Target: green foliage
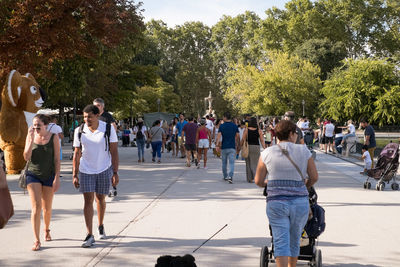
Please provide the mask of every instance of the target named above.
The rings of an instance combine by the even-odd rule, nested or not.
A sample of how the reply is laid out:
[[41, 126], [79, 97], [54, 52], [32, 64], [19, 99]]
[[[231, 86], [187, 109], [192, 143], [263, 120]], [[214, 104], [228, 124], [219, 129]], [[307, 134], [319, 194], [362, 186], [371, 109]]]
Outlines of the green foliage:
[[305, 59], [319, 66], [321, 70], [321, 79], [326, 80], [330, 72], [335, 68], [341, 66], [341, 61], [345, 58], [347, 53], [343, 44], [339, 42], [340, 43], [332, 43], [326, 38], [324, 39], [311, 39], [305, 42], [301, 45], [296, 48], [295, 52], [300, 58]]
[[142, 115], [145, 113], [154, 112], [158, 111], [157, 99], [160, 99], [160, 112], [165, 112], [176, 113], [180, 112], [182, 107], [180, 97], [176, 94], [174, 92], [173, 86], [163, 81], [159, 78], [153, 86], [148, 85], [136, 88], [138, 89], [134, 92], [129, 90], [121, 91], [116, 100], [120, 108], [115, 112], [116, 118], [121, 119], [129, 117], [134, 117], [137, 115]]
[[319, 77], [320, 71], [318, 67], [296, 56], [290, 56], [286, 53], [276, 52], [270, 52], [268, 62], [264, 63], [258, 68], [254, 66], [238, 64], [234, 66], [233, 70], [228, 71], [226, 81], [228, 87], [225, 93], [225, 97], [231, 101], [234, 107], [242, 113], [254, 113], [260, 115], [280, 115], [289, 110], [294, 110], [296, 114], [302, 114], [302, 100], [305, 100], [306, 115], [312, 116], [316, 110], [318, 102], [318, 96], [321, 83]]
[[400, 122], [400, 90], [399, 86], [400, 82], [400, 75], [394, 64], [384, 60], [368, 59], [354, 60], [348, 59], [342, 68], [336, 69], [331, 78], [325, 82], [322, 92], [326, 99], [321, 103], [320, 107], [323, 114], [337, 120], [344, 121], [348, 119], [352, 119], [357, 120], [364, 116], [370, 118], [372, 122], [381, 125]]

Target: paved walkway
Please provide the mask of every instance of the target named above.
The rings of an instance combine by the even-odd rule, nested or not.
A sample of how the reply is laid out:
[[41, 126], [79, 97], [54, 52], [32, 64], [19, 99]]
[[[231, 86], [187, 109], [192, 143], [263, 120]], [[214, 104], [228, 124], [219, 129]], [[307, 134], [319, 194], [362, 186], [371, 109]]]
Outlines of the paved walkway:
[[[260, 247], [270, 242], [265, 211], [265, 200], [262, 195], [262, 189], [245, 182], [244, 161], [238, 161], [233, 185], [228, 184], [221, 179], [220, 160], [210, 155], [209, 170], [185, 168], [183, 159], [173, 158], [166, 152], [162, 164], [151, 164], [148, 149], [145, 163], [138, 165], [136, 148], [120, 148], [120, 181], [117, 198], [107, 198], [107, 209], [104, 226], [109, 239], [98, 241], [93, 248], [86, 249], [79, 247], [86, 233], [82, 211], [83, 198], [71, 185], [71, 160], [63, 160], [61, 190], [55, 195], [51, 233], [54, 240], [50, 242], [42, 242], [42, 251], [30, 252], [33, 239], [30, 221], [30, 200], [17, 186], [17, 176], [8, 176], [16, 212], [8, 226], [0, 232], [0, 266], [154, 266], [158, 256], [168, 254], [175, 255], [194, 254], [198, 266], [204, 267], [223, 266], [259, 266]], [[359, 174], [361, 167], [349, 162], [317, 152], [317, 161], [320, 179], [316, 187], [319, 197], [319, 202], [326, 210], [327, 229], [318, 242], [323, 254], [324, 266], [366, 267], [385, 266], [398, 266], [400, 258], [398, 223], [400, 207], [400, 192], [390, 190], [388, 185], [386, 191], [364, 190], [362, 184], [365, 178]], [[194, 253], [195, 249], [218, 231], [215, 237]], [[64, 147], [65, 156], [68, 152], [68, 147]]]

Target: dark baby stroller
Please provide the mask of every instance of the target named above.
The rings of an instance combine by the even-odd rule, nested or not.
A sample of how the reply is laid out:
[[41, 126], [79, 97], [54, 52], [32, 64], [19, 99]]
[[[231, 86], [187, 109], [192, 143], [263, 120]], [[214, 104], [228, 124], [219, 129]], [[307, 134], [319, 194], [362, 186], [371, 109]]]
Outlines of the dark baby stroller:
[[[300, 254], [297, 260], [309, 261], [309, 265], [315, 267], [322, 267], [322, 253], [320, 249], [317, 249], [317, 238], [309, 237], [307, 236], [306, 229], [309, 224], [307, 223], [304, 230], [301, 238], [300, 247]], [[261, 249], [260, 260], [260, 267], [267, 267], [269, 263], [275, 263], [274, 252], [274, 243], [271, 226], [269, 226], [270, 233], [271, 237], [271, 248], [265, 246]], [[310, 206], [312, 207], [317, 204], [317, 199], [318, 197], [313, 187], [309, 191], [309, 198]], [[324, 231], [325, 227], [325, 220], [323, 217], [323, 227], [320, 227], [318, 235]], [[309, 217], [309, 222], [315, 218], [310, 219]], [[265, 189], [263, 194], [266, 195]], [[310, 210], [315, 211], [313, 208]]]
[[376, 186], [376, 190], [383, 191], [385, 187], [385, 183], [389, 184], [390, 181], [393, 180], [391, 187], [394, 191], [399, 189], [399, 185], [396, 181], [396, 175], [399, 165], [399, 144], [394, 143], [390, 143], [386, 145], [378, 157], [378, 161], [375, 168], [367, 171], [367, 179], [364, 183], [364, 189], [371, 189], [371, 182], [369, 182], [370, 177], [377, 180]]
[[308, 130], [304, 131], [304, 142], [312, 154], [312, 157], [315, 161], [316, 155], [316, 153], [313, 148], [314, 146], [314, 131], [310, 129], [311, 130]]

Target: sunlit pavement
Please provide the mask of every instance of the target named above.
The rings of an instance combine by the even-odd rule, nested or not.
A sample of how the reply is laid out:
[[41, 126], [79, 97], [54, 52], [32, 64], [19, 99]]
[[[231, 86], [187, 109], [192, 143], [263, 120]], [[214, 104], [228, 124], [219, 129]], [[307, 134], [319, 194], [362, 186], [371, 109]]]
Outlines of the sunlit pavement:
[[[0, 230], [0, 266], [154, 266], [159, 256], [193, 254], [198, 266], [259, 266], [259, 257], [261, 246], [269, 244], [268, 222], [265, 213], [265, 199], [262, 195], [262, 189], [246, 182], [244, 161], [237, 161], [233, 185], [222, 181], [220, 160], [209, 153], [208, 170], [185, 167], [184, 159], [172, 158], [170, 153], [164, 153], [161, 164], [151, 163], [150, 150], [146, 150], [146, 163], [137, 163], [137, 148], [120, 148], [120, 181], [117, 198], [107, 198], [107, 209], [105, 219], [106, 240], [98, 240], [95, 232], [96, 243], [94, 247], [85, 249], [80, 246], [86, 234], [82, 210], [83, 198], [71, 184], [71, 162], [68, 158], [70, 147], [64, 147], [64, 159], [62, 163], [62, 178], [61, 188], [54, 198], [51, 231], [53, 242], [42, 241], [42, 250], [38, 252], [30, 251], [33, 241], [30, 219], [30, 200], [17, 185], [18, 176], [7, 176], [15, 207], [15, 215], [4, 230]], [[388, 184], [384, 192], [362, 188], [366, 177], [359, 174], [362, 167], [335, 157], [317, 152], [317, 163], [320, 179], [316, 187], [319, 197], [319, 202], [326, 210], [326, 232], [321, 235], [318, 244], [323, 256], [323, 266], [399, 266], [400, 258], [398, 223], [400, 219], [400, 192], [391, 190]], [[94, 229], [97, 229], [97, 218], [94, 218]], [[200, 246], [215, 234], [214, 238]], [[299, 266], [307, 265], [303, 261]]]

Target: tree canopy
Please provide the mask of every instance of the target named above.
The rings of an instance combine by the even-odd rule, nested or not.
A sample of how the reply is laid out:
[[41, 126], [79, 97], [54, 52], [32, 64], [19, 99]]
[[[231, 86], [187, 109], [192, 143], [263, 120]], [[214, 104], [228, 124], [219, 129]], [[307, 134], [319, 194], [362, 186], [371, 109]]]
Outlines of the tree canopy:
[[228, 109], [236, 113], [251, 113], [261, 115], [281, 115], [288, 109], [294, 109], [298, 115], [302, 113], [302, 103], [304, 99], [306, 116], [327, 116], [342, 120], [368, 115], [373, 123], [399, 123], [398, 104], [398, 73], [400, 57], [400, 3], [395, 0], [289, 0], [283, 9], [272, 8], [265, 11], [266, 17], [262, 18], [250, 11], [234, 16], [224, 16], [214, 25], [210, 27], [200, 22], [188, 22], [171, 28], [161, 20], [151, 20], [144, 25], [140, 3], [128, 0], [75, 0], [67, 1], [45, 0], [3, 0], [0, 9], [0, 79], [12, 69], [33, 73], [49, 96], [46, 106], [52, 108], [71, 106], [76, 102], [78, 107], [82, 107], [96, 97], [104, 98], [108, 109], [117, 113], [119, 118], [134, 117], [142, 113], [156, 110], [155, 100], [160, 99], [160, 109], [167, 112], [203, 115], [206, 111], [204, 99], [211, 92], [214, 98], [213, 106], [219, 116]]

